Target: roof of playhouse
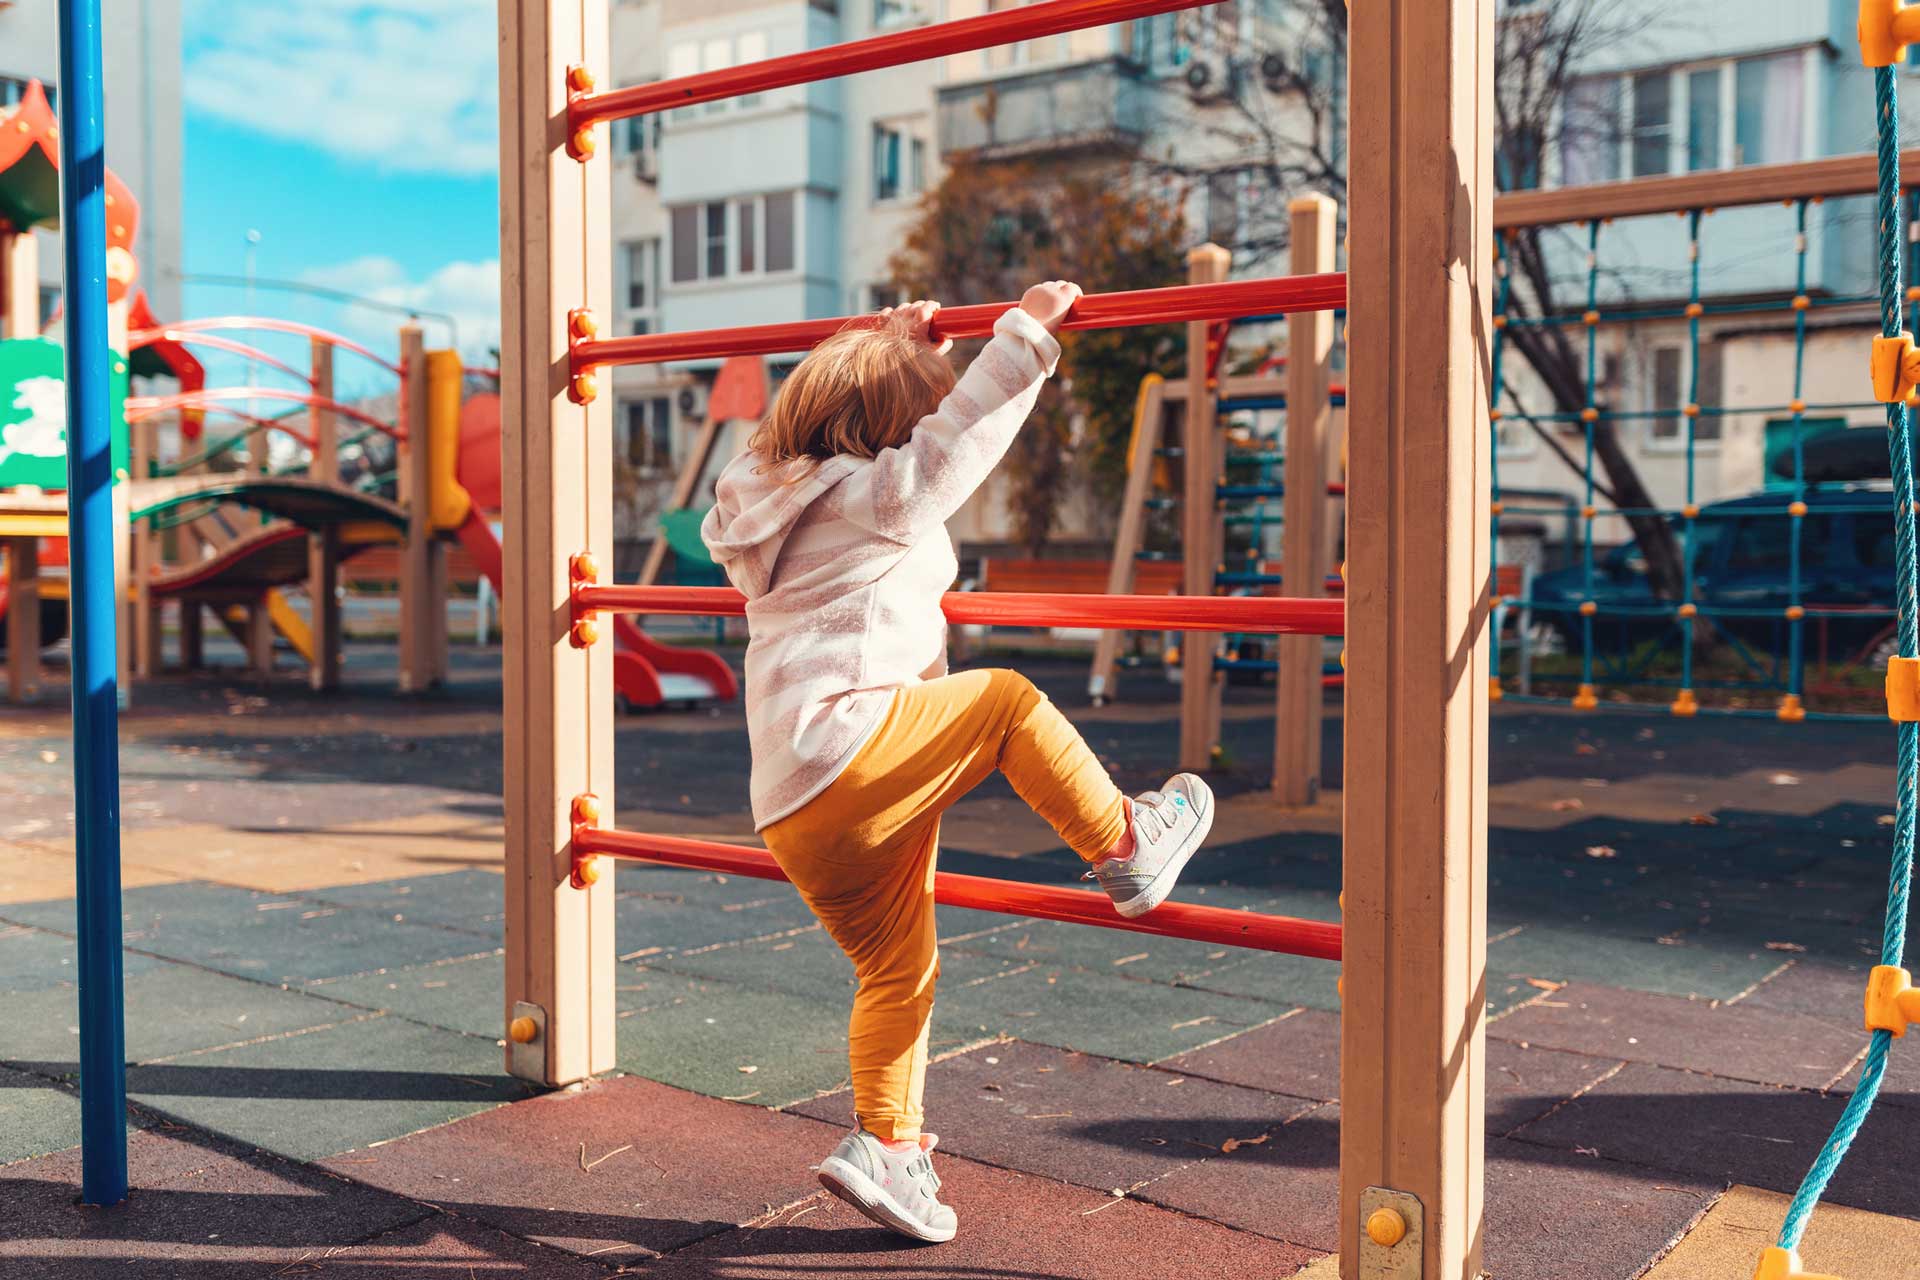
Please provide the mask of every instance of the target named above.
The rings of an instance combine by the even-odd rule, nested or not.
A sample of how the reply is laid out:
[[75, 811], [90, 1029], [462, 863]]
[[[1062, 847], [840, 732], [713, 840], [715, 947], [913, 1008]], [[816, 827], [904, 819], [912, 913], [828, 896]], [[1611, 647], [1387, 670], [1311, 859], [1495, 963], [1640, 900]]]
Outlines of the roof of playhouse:
[[[0, 116], [0, 223], [15, 230], [57, 226], [60, 218], [58, 123], [39, 81], [29, 81], [21, 102], [11, 114]], [[119, 302], [127, 296], [139, 271], [132, 247], [138, 220], [138, 206], [126, 187], [109, 168], [105, 175], [108, 256], [107, 265], [109, 302]]]

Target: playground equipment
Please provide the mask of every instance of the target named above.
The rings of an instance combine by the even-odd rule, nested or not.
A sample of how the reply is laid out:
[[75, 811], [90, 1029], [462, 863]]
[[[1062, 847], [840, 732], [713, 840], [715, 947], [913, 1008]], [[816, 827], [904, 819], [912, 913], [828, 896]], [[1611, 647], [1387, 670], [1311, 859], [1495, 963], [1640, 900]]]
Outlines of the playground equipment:
[[[1878, 408], [1876, 400], [1813, 400], [1807, 390], [1811, 326], [1824, 319], [1827, 340], [1848, 320], [1869, 333], [1873, 295], [1821, 292], [1808, 288], [1814, 210], [1826, 199], [1870, 194], [1877, 185], [1874, 160], [1863, 156], [1502, 195], [1493, 210], [1499, 248], [1493, 337], [1493, 554], [1499, 566], [1501, 533], [1521, 520], [1562, 517], [1562, 507], [1504, 491], [1499, 431], [1517, 421], [1562, 434], [1580, 455], [1576, 567], [1584, 586], [1575, 600], [1525, 593], [1496, 597], [1498, 616], [1545, 619], [1570, 640], [1581, 664], [1570, 702], [1578, 710], [1593, 710], [1608, 684], [1666, 687], [1670, 714], [1763, 715], [1792, 723], [1833, 714], [1808, 709], [1809, 672], [1864, 667], [1892, 636], [1897, 609], [1828, 582], [1809, 532], [1853, 508], [1824, 493], [1809, 463], [1826, 438], [1814, 425]], [[1719, 580], [1703, 553], [1731, 532], [1717, 512], [1703, 509], [1700, 449], [1704, 425], [1737, 422], [1744, 415], [1769, 415], [1786, 440], [1777, 501], [1740, 507], [1743, 532], [1757, 513], [1777, 518], [1785, 553], [1787, 596], [1785, 605], [1744, 603], [1736, 586]], [[1726, 317], [1791, 320], [1788, 393], [1773, 403], [1715, 403], [1699, 378], [1708, 324]], [[1702, 287], [1715, 262], [1712, 214], [1781, 204], [1797, 282], [1788, 290], [1714, 300]], [[1679, 402], [1642, 409], [1608, 402], [1600, 385], [1602, 335], [1621, 326], [1681, 327], [1687, 377]], [[1683, 588], [1679, 599], [1623, 603], [1607, 599], [1606, 568], [1596, 555], [1597, 530], [1635, 517], [1669, 521], [1682, 545]], [[1682, 487], [1675, 506], [1606, 506], [1596, 474], [1595, 441], [1601, 433], [1659, 426], [1685, 454]], [[1585, 400], [1577, 409], [1554, 412], [1529, 411], [1513, 392], [1516, 332], [1546, 326], [1572, 329], [1585, 354]], [[1509, 247], [1520, 233], [1561, 226], [1576, 234], [1585, 256], [1563, 255], [1579, 271], [1581, 309], [1540, 316], [1516, 311]], [[1679, 299], [1638, 303], [1607, 292], [1609, 244], [1623, 239], [1642, 252], [1673, 237], [1652, 223], [1610, 224], [1664, 213], [1684, 220], [1684, 293]], [[1740, 674], [1714, 679], [1696, 669], [1699, 641], [1714, 638], [1737, 663]], [[1706, 706], [1697, 695], [1710, 690], [1772, 694], [1772, 709]], [[1518, 701], [1567, 703], [1569, 698], [1540, 695], [1507, 683], [1496, 653], [1490, 696]], [[1920, 217], [1920, 195], [1901, 196], [1903, 222]], [[1742, 244], [1751, 244], [1757, 211], [1743, 225]], [[1917, 248], [1909, 241], [1901, 251], [1911, 266]], [[1837, 638], [1844, 647], [1836, 665], [1830, 648]]]
[[[1341, 454], [1330, 408], [1344, 403], [1344, 389], [1332, 386], [1333, 314], [1303, 311], [1290, 317], [1286, 381], [1221, 376], [1231, 320], [1189, 324], [1187, 378], [1170, 386], [1155, 375], [1143, 380], [1136, 409], [1128, 475], [1107, 583], [1110, 595], [1134, 590], [1140, 561], [1172, 557], [1145, 549], [1149, 510], [1177, 508], [1182, 513], [1179, 557], [1186, 594], [1273, 592], [1288, 582], [1321, 583], [1337, 565], [1338, 526], [1331, 501], [1345, 492], [1336, 466]], [[1311, 804], [1317, 796], [1321, 772], [1321, 710], [1328, 673], [1316, 642], [1278, 639], [1275, 659], [1245, 659], [1236, 640], [1197, 633], [1185, 635], [1167, 661], [1177, 662], [1182, 681], [1181, 768], [1200, 771], [1213, 766], [1219, 738], [1223, 676], [1233, 670], [1276, 670], [1276, 743], [1273, 787], [1282, 804]], [[1290, 205], [1292, 268], [1297, 277], [1330, 270], [1334, 263], [1335, 205], [1325, 197], [1309, 195]], [[1238, 409], [1285, 408], [1289, 405], [1312, 406], [1287, 415], [1283, 448], [1230, 451], [1220, 429], [1221, 417]], [[1089, 678], [1089, 694], [1097, 705], [1116, 692], [1119, 634], [1108, 630], [1097, 643]], [[1226, 279], [1231, 259], [1225, 250], [1209, 244], [1189, 254], [1190, 279], [1196, 283]], [[1268, 503], [1282, 499], [1283, 559], [1278, 575], [1261, 558], [1264, 526], [1273, 519]], [[1245, 563], [1230, 566], [1224, 553], [1226, 525], [1237, 522], [1253, 526]], [[1168, 458], [1181, 461], [1180, 496], [1152, 497], [1156, 478]], [[1255, 483], [1229, 483], [1228, 467], [1249, 462], [1260, 471]], [[1166, 444], [1165, 419], [1169, 403], [1180, 410], [1178, 443]], [[1283, 482], [1272, 483], [1271, 466], [1278, 459], [1285, 467]], [[1230, 505], [1252, 503], [1251, 511], [1229, 516]]]
[[[1084, 296], [1068, 316], [1068, 329], [1348, 310], [1353, 338], [1347, 602], [1332, 599], [1209, 598], [1210, 582], [1189, 582], [1187, 598], [959, 595], [945, 602], [953, 622], [1182, 629], [1194, 653], [1217, 631], [1305, 636], [1317, 696], [1320, 635], [1348, 631], [1347, 786], [1340, 1222], [1343, 1275], [1476, 1275], [1481, 1228], [1485, 891], [1485, 351], [1489, 265], [1491, 0], [1388, 0], [1353, 8], [1349, 49], [1354, 70], [1350, 272]], [[602, 365], [803, 351], [850, 321], [829, 319], [710, 332], [599, 338], [598, 318], [610, 313], [609, 165], [599, 147], [602, 122], [751, 92], [773, 98], [821, 79], [1187, 8], [1186, 0], [1052, 0], [660, 83], [598, 92], [607, 72], [607, 5], [502, 0], [501, 73], [505, 414], [519, 428], [506, 436], [507, 1060], [517, 1074], [557, 1085], [613, 1066], [615, 956], [611, 885], [597, 858], [629, 856], [770, 875], [755, 851], [616, 830], [612, 811], [614, 656], [598, 639], [603, 611], [736, 612], [730, 592], [601, 585], [598, 572], [611, 561], [611, 415], [595, 376]], [[946, 879], [937, 892], [946, 901], [1124, 928], [1085, 893]], [[1186, 908], [1154, 928], [1327, 955], [1333, 948], [1289, 922]], [[943, 310], [935, 326], [942, 336], [984, 335], [1002, 307]], [[1331, 347], [1331, 317], [1322, 341], [1296, 340], [1294, 359]], [[1327, 403], [1325, 386], [1288, 397], [1296, 405]], [[1200, 488], [1187, 514], [1211, 516], [1210, 492]], [[1195, 484], [1211, 483], [1214, 467], [1189, 465]]]

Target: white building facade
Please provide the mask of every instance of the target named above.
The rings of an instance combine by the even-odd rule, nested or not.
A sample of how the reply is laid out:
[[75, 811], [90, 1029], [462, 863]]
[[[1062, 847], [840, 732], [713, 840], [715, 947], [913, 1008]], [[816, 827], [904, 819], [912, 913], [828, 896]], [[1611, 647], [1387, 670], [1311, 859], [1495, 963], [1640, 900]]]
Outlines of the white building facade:
[[[164, 318], [180, 316], [183, 157], [181, 21], [179, 0], [114, 0], [108, 5], [104, 33], [106, 161], [139, 203], [140, 219], [134, 248], [140, 271], [138, 287], [145, 289], [156, 315]], [[29, 81], [40, 80], [57, 109], [60, 84], [56, 4], [42, 2], [10, 3], [0, 0], [0, 113], [15, 106]], [[61, 272], [58, 237], [42, 233], [39, 255], [44, 309], [50, 312], [57, 297]]]

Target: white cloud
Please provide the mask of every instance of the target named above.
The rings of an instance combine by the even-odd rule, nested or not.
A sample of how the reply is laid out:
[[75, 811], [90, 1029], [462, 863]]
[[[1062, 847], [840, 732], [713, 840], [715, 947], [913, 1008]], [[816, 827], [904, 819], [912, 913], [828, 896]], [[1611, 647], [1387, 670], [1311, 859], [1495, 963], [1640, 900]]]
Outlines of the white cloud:
[[[475, 262], [455, 261], [442, 266], [423, 279], [413, 279], [399, 262], [385, 256], [371, 255], [303, 272], [301, 282], [347, 292], [392, 306], [420, 311], [429, 346], [449, 342], [446, 326], [436, 319], [440, 315], [450, 316], [457, 327], [457, 345], [468, 359], [478, 359], [499, 342], [500, 266], [498, 258]], [[391, 346], [395, 317], [380, 309], [348, 305], [341, 308], [340, 322], [354, 336], [379, 334], [383, 340], [369, 344], [383, 351]]]
[[261, 3], [257, 0], [187, 0], [184, 93], [193, 109], [286, 140], [311, 144], [343, 159], [391, 172], [473, 175], [491, 172], [497, 165], [496, 9], [493, 0], [410, 0], [382, 3], [353, 0], [310, 0], [296, 4]]

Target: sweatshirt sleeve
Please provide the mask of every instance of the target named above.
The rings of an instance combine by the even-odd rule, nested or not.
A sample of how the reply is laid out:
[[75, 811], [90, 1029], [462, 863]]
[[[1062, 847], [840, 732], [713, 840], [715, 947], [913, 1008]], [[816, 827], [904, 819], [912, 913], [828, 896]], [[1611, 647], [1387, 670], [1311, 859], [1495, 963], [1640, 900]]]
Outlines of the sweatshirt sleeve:
[[907, 443], [884, 450], [842, 484], [844, 517], [889, 540], [909, 542], [952, 517], [999, 463], [1032, 409], [1045, 378], [1053, 374], [1060, 352], [1059, 344], [1040, 322], [1016, 306], [998, 318], [993, 337], [934, 411], [919, 421]]

